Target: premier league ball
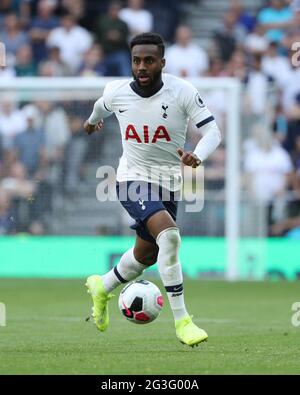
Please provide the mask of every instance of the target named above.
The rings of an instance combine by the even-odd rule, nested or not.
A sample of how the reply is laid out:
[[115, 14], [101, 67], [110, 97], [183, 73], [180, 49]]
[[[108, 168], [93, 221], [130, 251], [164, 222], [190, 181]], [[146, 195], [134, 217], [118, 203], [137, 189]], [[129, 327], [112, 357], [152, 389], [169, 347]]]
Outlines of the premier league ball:
[[120, 294], [119, 299], [119, 308], [122, 315], [131, 322], [138, 324], [144, 324], [149, 323], [156, 319], [160, 313], [163, 306], [163, 297], [158, 287], [151, 282], [144, 280], [137, 281], [133, 281], [126, 285]]

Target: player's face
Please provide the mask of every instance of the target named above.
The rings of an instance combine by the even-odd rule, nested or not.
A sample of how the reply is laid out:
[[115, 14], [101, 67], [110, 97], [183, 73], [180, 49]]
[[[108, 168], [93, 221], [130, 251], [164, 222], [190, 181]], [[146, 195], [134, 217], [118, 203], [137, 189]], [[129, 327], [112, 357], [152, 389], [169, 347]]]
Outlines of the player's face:
[[153, 86], [158, 79], [160, 79], [163, 67], [165, 66], [165, 59], [161, 58], [158, 47], [155, 45], [150, 44], [146, 45], [135, 45], [132, 49], [132, 69], [133, 75], [139, 86], [146, 88]]

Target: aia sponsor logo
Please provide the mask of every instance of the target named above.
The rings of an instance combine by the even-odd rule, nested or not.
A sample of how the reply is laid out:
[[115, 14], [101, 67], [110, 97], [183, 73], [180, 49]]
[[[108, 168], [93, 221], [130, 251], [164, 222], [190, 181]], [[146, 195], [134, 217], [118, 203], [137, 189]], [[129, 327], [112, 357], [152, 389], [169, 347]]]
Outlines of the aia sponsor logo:
[[165, 127], [161, 125], [157, 127], [157, 128], [152, 138], [153, 139], [150, 139], [149, 134], [149, 128], [148, 124], [143, 126], [143, 131], [141, 132], [136, 130], [135, 126], [131, 124], [129, 124], [126, 129], [125, 134], [125, 140], [134, 140], [138, 143], [156, 143], [158, 139], [159, 140], [164, 140], [168, 142], [171, 141], [170, 135], [169, 134]]

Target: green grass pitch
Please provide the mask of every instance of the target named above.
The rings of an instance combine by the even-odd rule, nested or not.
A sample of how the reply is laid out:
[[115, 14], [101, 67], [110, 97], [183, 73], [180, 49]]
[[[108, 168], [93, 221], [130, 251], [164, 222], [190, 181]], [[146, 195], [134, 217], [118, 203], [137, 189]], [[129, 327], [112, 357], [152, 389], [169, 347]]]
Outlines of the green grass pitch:
[[[192, 348], [182, 345], [176, 338], [170, 310], [165, 298], [165, 307], [157, 320], [147, 325], [135, 325], [122, 318], [117, 308], [117, 299], [121, 286], [116, 293], [116, 297], [110, 303], [111, 321], [107, 332], [103, 333], [98, 332], [93, 324], [85, 322], [91, 303], [84, 286], [84, 280], [28, 280], [0, 279], [0, 302], [5, 303], [7, 311], [7, 327], [0, 327], [0, 374], [156, 374], [300, 374], [300, 326], [294, 327], [291, 322], [292, 312], [291, 307], [293, 303], [300, 300], [300, 283], [276, 282], [246, 282], [228, 283], [220, 281], [185, 281], [186, 304], [196, 323], [205, 329], [209, 335], [208, 342]], [[161, 282], [155, 281], [161, 289]]]

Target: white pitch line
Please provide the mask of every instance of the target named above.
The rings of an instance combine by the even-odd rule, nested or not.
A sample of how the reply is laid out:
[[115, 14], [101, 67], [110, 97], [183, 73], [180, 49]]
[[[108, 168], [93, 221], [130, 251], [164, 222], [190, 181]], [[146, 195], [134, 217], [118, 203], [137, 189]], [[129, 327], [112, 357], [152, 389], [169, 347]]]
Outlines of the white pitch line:
[[49, 316], [29, 316], [23, 317], [17, 316], [19, 317], [15, 317], [11, 316], [13, 317], [9, 317], [9, 319], [11, 322], [16, 321], [28, 322], [33, 321], [58, 321], [73, 322], [77, 322], [84, 321], [86, 317], [69, 317]]
[[[87, 317], [69, 316], [71, 317], [49, 316], [12, 316], [9, 318], [10, 322], [16, 321], [18, 322], [22, 321], [23, 322], [40, 321], [49, 321], [72, 322], [84, 322]], [[224, 324], [231, 323], [235, 322], [235, 320], [224, 318], [213, 318], [203, 317], [201, 318], [193, 319], [193, 322], [198, 323], [209, 323]], [[172, 319], [162, 318], [158, 318], [159, 321], [164, 323], [168, 322], [172, 322]], [[125, 320], [121, 317], [114, 320], [120, 322]], [[87, 315], [88, 317], [88, 312]]]

